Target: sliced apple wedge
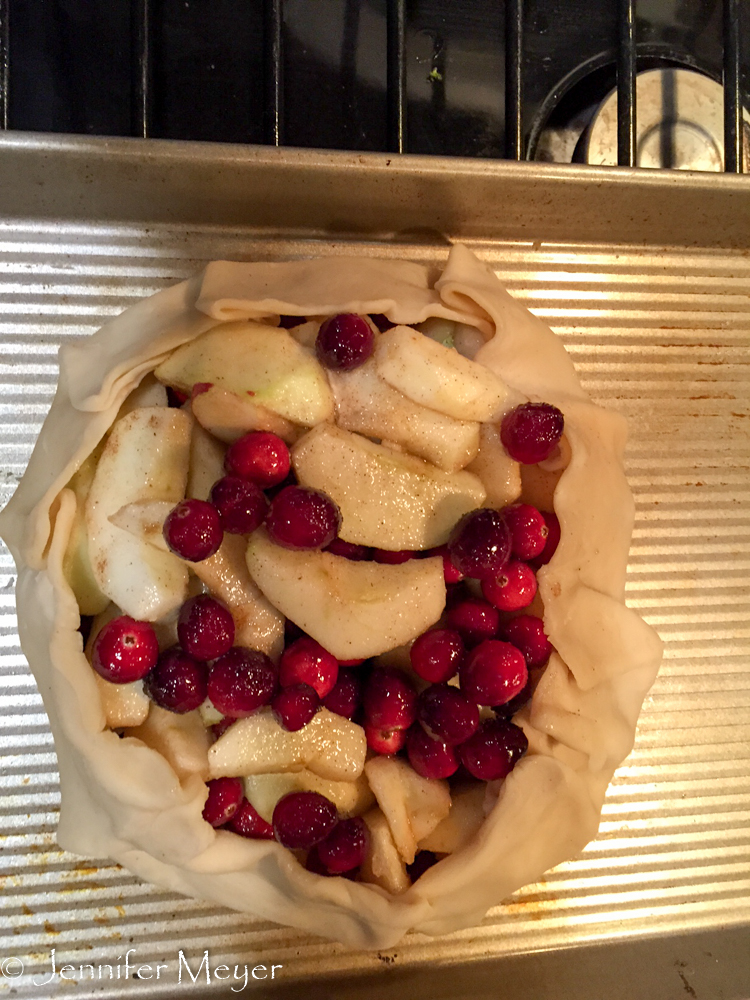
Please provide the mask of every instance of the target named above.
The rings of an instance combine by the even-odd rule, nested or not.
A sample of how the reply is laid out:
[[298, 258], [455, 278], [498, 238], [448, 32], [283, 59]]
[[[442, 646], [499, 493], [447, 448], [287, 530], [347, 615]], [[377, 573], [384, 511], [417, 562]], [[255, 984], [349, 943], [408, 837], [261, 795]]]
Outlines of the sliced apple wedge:
[[458, 471], [476, 456], [479, 446], [479, 423], [457, 420], [415, 403], [387, 383], [377, 372], [374, 361], [370, 359], [364, 364], [350, 372], [329, 371], [329, 377], [335, 400], [337, 425], [347, 430], [397, 443], [413, 454], [448, 472]]
[[100, 589], [94, 574], [91, 563], [85, 515], [85, 505], [103, 447], [101, 444], [84, 461], [69, 482], [68, 487], [76, 496], [76, 510], [66, 551], [63, 561], [63, 572], [76, 598], [81, 614], [88, 615], [96, 615], [103, 611], [109, 603], [109, 599]]
[[365, 773], [371, 789], [390, 827], [394, 842], [403, 860], [408, 864], [413, 862], [419, 842], [432, 832], [451, 810], [451, 798], [447, 781], [422, 778], [406, 762], [394, 757], [382, 756], [371, 759], [365, 766]]
[[324, 491], [339, 505], [343, 519], [339, 537], [348, 542], [394, 550], [421, 550], [444, 544], [457, 521], [466, 513], [482, 505], [485, 499], [485, 489], [477, 477], [465, 471], [447, 473], [424, 461], [377, 444], [362, 436], [325, 423], [307, 433], [292, 449], [293, 465], [300, 484]]
[[485, 819], [484, 804], [487, 785], [483, 783], [461, 787], [452, 791], [452, 800], [450, 812], [434, 829], [419, 842], [419, 848], [440, 853], [453, 853], [461, 848], [479, 829]]
[[175, 505], [173, 502], [156, 500], [158, 501], [139, 501], [127, 504], [111, 515], [109, 519], [112, 524], [165, 552], [169, 551], [163, 535], [163, 529], [166, 518]]
[[196, 383], [209, 383], [243, 397], [251, 396], [253, 402], [295, 423], [310, 426], [333, 417], [333, 398], [324, 370], [310, 352], [301, 346], [283, 329], [249, 321], [241, 321], [219, 325], [174, 351], [155, 371], [156, 378], [189, 394]]
[[241, 776], [308, 769], [323, 778], [339, 781], [354, 781], [363, 773], [367, 747], [364, 731], [361, 727], [339, 715], [322, 708], [305, 727], [295, 732], [288, 731], [281, 726], [270, 708], [264, 708], [234, 723], [209, 750], [210, 777]]
[[143, 689], [142, 680], [126, 684], [113, 684], [95, 673], [95, 679], [101, 698], [107, 726], [111, 729], [137, 726], [144, 722], [149, 713], [151, 702]]
[[283, 772], [253, 775], [244, 777], [245, 796], [261, 817], [270, 823], [276, 803], [285, 795], [297, 791], [314, 791], [325, 796], [336, 806], [339, 817], [344, 818], [360, 815], [374, 804], [375, 800], [364, 774], [353, 781], [337, 781], [323, 778], [307, 769], [294, 772]]
[[360, 877], [363, 882], [374, 884], [395, 895], [402, 893], [412, 886], [404, 862], [396, 847], [388, 822], [380, 809], [375, 807], [363, 816], [370, 835], [370, 849], [360, 869]]
[[224, 460], [226, 449], [225, 445], [205, 429], [195, 419], [191, 434], [188, 477], [186, 488], [186, 497], [207, 500], [214, 483], [225, 475]]
[[133, 411], [115, 423], [100, 458], [87, 499], [85, 514], [92, 571], [100, 590], [126, 613], [137, 619], [154, 621], [167, 614], [183, 601], [188, 580], [188, 571], [184, 563], [174, 555], [160, 550], [112, 523], [109, 518], [125, 505], [146, 501], [162, 501], [174, 504], [183, 498], [187, 479], [191, 418], [181, 410], [163, 407], [144, 407]]
[[478, 454], [466, 469], [478, 477], [486, 489], [486, 504], [497, 509], [515, 502], [522, 493], [521, 466], [508, 455], [501, 441], [499, 424], [482, 424], [480, 428], [480, 441]]
[[148, 746], [162, 754], [171, 766], [181, 781], [196, 775], [205, 781], [209, 778], [208, 757], [210, 737], [197, 710], [184, 714], [177, 714], [163, 709], [152, 703], [148, 716], [140, 726], [126, 730], [125, 736], [137, 738]]
[[511, 392], [502, 380], [488, 368], [463, 356], [451, 348], [406, 326], [397, 326], [383, 333], [377, 341], [374, 355], [378, 372], [389, 384], [416, 402], [457, 419], [483, 421], [499, 420], [506, 410]]
[[294, 551], [277, 546], [262, 528], [250, 537], [247, 549], [247, 565], [251, 576], [271, 603], [340, 660], [371, 657], [408, 642], [438, 620], [446, 603], [442, 558], [414, 559], [399, 565], [388, 565], [371, 562], [357, 562], [318, 550]]
[[278, 414], [257, 403], [247, 395], [242, 396], [215, 385], [194, 395], [191, 402], [191, 407], [193, 414], [200, 425], [221, 441], [231, 443], [250, 431], [258, 430], [273, 432], [287, 442], [292, 442], [300, 436], [301, 428]]

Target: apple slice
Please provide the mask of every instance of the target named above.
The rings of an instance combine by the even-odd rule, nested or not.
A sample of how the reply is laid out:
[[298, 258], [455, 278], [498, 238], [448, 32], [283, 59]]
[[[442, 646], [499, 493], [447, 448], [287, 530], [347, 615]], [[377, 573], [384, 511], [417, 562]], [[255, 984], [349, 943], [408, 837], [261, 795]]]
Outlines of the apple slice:
[[91, 563], [85, 516], [85, 505], [103, 447], [101, 444], [84, 461], [68, 483], [68, 488], [74, 492], [76, 500], [76, 509], [66, 550], [63, 561], [63, 572], [76, 598], [80, 612], [84, 615], [96, 615], [103, 611], [109, 603], [109, 599], [100, 589], [94, 574]]
[[382, 334], [376, 343], [374, 358], [379, 374], [391, 385], [418, 403], [461, 420], [492, 421], [500, 419], [508, 408], [511, 392], [504, 382], [488, 368], [463, 356], [451, 348], [406, 326], [397, 326]]
[[452, 790], [452, 800], [450, 812], [427, 836], [420, 840], [419, 845], [420, 850], [428, 850], [438, 853], [453, 853], [461, 848], [479, 829], [485, 818], [484, 806], [486, 787], [484, 783], [468, 785]]
[[370, 833], [370, 845], [368, 854], [360, 869], [360, 877], [363, 882], [377, 885], [394, 895], [400, 894], [410, 888], [411, 884], [404, 862], [396, 847], [388, 822], [380, 809], [376, 808], [366, 813], [363, 817]]
[[197, 710], [183, 714], [172, 713], [152, 703], [148, 716], [140, 726], [126, 730], [125, 736], [136, 738], [161, 754], [171, 766], [181, 782], [194, 774], [206, 781], [209, 776], [208, 757], [210, 737]]
[[509, 456], [501, 442], [499, 425], [489, 424], [482, 424], [480, 428], [479, 451], [466, 470], [476, 475], [484, 485], [487, 495], [486, 502], [488, 506], [498, 509], [515, 502], [522, 493], [521, 466]]
[[191, 418], [181, 410], [163, 407], [145, 407], [134, 410], [115, 423], [97, 466], [86, 504], [85, 514], [92, 570], [100, 590], [126, 613], [137, 619], [153, 621], [167, 614], [183, 601], [189, 573], [184, 563], [171, 553], [161, 551], [109, 521], [126, 504], [147, 501], [166, 501], [173, 505], [183, 498], [187, 479]]
[[280, 725], [270, 708], [262, 708], [249, 717], [238, 720], [214, 743], [209, 752], [210, 777], [241, 776], [278, 772], [295, 771], [306, 768], [323, 778], [339, 781], [354, 781], [363, 773], [367, 747], [364, 730], [353, 722], [324, 708], [320, 709], [309, 723], [299, 731], [289, 732]]
[[414, 402], [393, 388], [379, 376], [372, 358], [364, 364], [350, 372], [329, 371], [329, 377], [335, 400], [337, 425], [347, 430], [397, 443], [413, 454], [422, 458], [448, 472], [458, 471], [476, 456], [479, 446], [479, 423], [453, 419]]
[[252, 396], [252, 401], [295, 423], [310, 426], [333, 417], [333, 398], [324, 370], [314, 357], [283, 329], [249, 321], [220, 324], [174, 351], [154, 372], [159, 380], [190, 394], [195, 383], [209, 383], [243, 397]]
[[408, 642], [438, 620], [445, 605], [445, 587], [441, 557], [409, 561], [398, 565], [358, 562], [317, 550], [295, 551], [277, 546], [262, 528], [248, 539], [247, 565], [251, 576], [271, 603], [340, 660], [371, 657]]
[[95, 673], [95, 680], [99, 691], [108, 728], [113, 729], [138, 726], [146, 720], [151, 703], [144, 691], [142, 680], [126, 684], [113, 684]]
[[225, 445], [205, 429], [195, 419], [191, 432], [188, 476], [186, 488], [186, 497], [207, 500], [214, 483], [225, 475], [224, 460], [226, 449]]
[[376, 802], [364, 774], [354, 781], [337, 781], [323, 778], [306, 768], [296, 772], [284, 772], [253, 775], [244, 777], [244, 788], [246, 798], [266, 822], [271, 822], [274, 808], [279, 799], [290, 792], [303, 791], [315, 791], [329, 799], [336, 806], [340, 819], [362, 814]]
[[285, 418], [257, 403], [247, 395], [241, 396], [218, 386], [213, 385], [203, 391], [193, 395], [191, 403], [192, 412], [199, 424], [215, 437], [227, 443], [231, 443], [250, 431], [259, 430], [273, 432], [287, 442], [293, 442], [300, 434], [300, 428]]
[[300, 484], [324, 491], [339, 505], [343, 519], [339, 537], [348, 542], [393, 550], [421, 550], [444, 544], [457, 521], [465, 514], [483, 504], [486, 495], [481, 480], [466, 471], [447, 473], [424, 461], [377, 444], [362, 436], [325, 423], [307, 433], [292, 449], [293, 465]]
[[164, 552], [169, 552], [163, 533], [164, 522], [175, 505], [173, 502], [157, 500], [158, 501], [139, 501], [127, 504], [110, 516], [110, 523], [139, 538]]
[[401, 856], [408, 865], [413, 862], [419, 842], [432, 832], [451, 810], [451, 797], [447, 781], [423, 778], [414, 771], [406, 762], [395, 757], [380, 756], [372, 759], [365, 764], [365, 773], [371, 789], [390, 827], [394, 842]]

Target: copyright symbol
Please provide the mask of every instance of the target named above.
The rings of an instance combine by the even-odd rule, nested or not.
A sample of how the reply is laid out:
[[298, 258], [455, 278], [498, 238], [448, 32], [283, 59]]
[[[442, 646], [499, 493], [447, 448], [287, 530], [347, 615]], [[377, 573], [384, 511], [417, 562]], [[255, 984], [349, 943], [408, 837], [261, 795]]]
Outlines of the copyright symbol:
[[14, 957], [11, 957], [0, 960], [0, 971], [7, 979], [18, 979], [24, 972], [24, 963], [18, 958]]

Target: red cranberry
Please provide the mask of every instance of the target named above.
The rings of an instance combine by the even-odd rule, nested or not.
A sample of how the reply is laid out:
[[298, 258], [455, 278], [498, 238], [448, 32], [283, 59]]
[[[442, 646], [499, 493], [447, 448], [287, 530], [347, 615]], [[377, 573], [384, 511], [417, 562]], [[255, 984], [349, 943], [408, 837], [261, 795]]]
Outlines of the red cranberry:
[[340, 873], [329, 870], [323, 863], [320, 858], [318, 852], [318, 847], [313, 847], [308, 853], [305, 862], [305, 867], [307, 871], [325, 877], [342, 877], [351, 880], [355, 880], [358, 872], [358, 868], [354, 868]]
[[371, 550], [364, 546], [346, 542], [339, 538], [335, 538], [325, 549], [326, 551], [353, 561], [363, 561], [370, 558]]
[[503, 705], [494, 708], [495, 715], [500, 718], [509, 720], [529, 702], [533, 693], [531, 680], [529, 680], [523, 689], [513, 698], [508, 702]]
[[159, 654], [159, 647], [155, 631], [150, 623], [135, 620], [128, 616], [119, 616], [106, 623], [102, 628], [94, 641], [92, 649], [92, 667], [100, 676], [113, 683], [129, 683], [143, 678], [156, 664]]
[[322, 842], [318, 844], [316, 849], [320, 860], [331, 873], [338, 874], [352, 870], [362, 864], [367, 854], [369, 843], [369, 833], [365, 823], [359, 816], [340, 821]]
[[221, 777], [208, 782], [208, 796], [203, 809], [203, 818], [213, 827], [219, 827], [231, 820], [239, 808], [243, 798], [243, 788], [242, 781], [235, 777]]
[[234, 718], [223, 717], [220, 721], [214, 724], [209, 728], [215, 740], [219, 739], [237, 720]]
[[511, 531], [512, 547], [512, 552], [518, 559], [529, 560], [540, 555], [544, 549], [548, 535], [548, 529], [543, 514], [536, 508], [526, 503], [519, 503], [508, 506], [503, 509], [503, 515]]
[[525, 660], [522, 653], [514, 646], [509, 643], [496, 640], [487, 640], [472, 650], [460, 671], [460, 686], [466, 695], [480, 705], [491, 706], [504, 704], [521, 691], [527, 682], [528, 674]]
[[355, 314], [340, 314], [323, 322], [318, 333], [315, 347], [318, 360], [327, 368], [342, 371], [349, 371], [360, 366], [372, 355], [374, 348], [374, 334], [371, 327], [363, 317]]
[[510, 557], [511, 547], [511, 537], [510, 530], [501, 513], [489, 508], [481, 508], [465, 515], [454, 528], [448, 543], [448, 548], [453, 564], [466, 576], [481, 579], [498, 575]]
[[498, 610], [492, 605], [487, 602], [477, 598], [466, 598], [452, 606], [446, 613], [446, 624], [462, 634], [467, 642], [474, 643], [494, 636], [498, 629], [500, 618]]
[[411, 666], [418, 676], [432, 683], [440, 683], [448, 681], [456, 674], [465, 654], [465, 647], [458, 631], [446, 628], [437, 628], [424, 633], [415, 640], [410, 651]]
[[553, 648], [544, 631], [544, 623], [539, 617], [531, 615], [520, 615], [505, 623], [501, 630], [501, 638], [511, 643], [520, 650], [526, 661], [527, 667], [531, 669], [544, 666], [550, 657]]
[[224, 463], [225, 469], [229, 475], [237, 476], [250, 480], [262, 489], [270, 488], [282, 482], [288, 474], [291, 466], [289, 449], [285, 442], [276, 434], [264, 431], [253, 431], [241, 437], [230, 446], [226, 454]]
[[438, 862], [439, 858], [434, 852], [423, 850], [417, 852], [414, 862], [405, 866], [412, 883], [416, 882], [421, 876]]
[[432, 779], [442, 779], [447, 778], [454, 774], [460, 765], [456, 755], [455, 748], [430, 737], [421, 726], [414, 726], [409, 732], [407, 740], [407, 752], [410, 764], [416, 773], [425, 778]]
[[351, 720], [360, 706], [362, 691], [362, 681], [356, 671], [340, 668], [336, 683], [329, 693], [323, 700], [323, 705], [328, 710]]
[[281, 546], [293, 549], [311, 549], [322, 548], [330, 544], [336, 536], [341, 524], [341, 514], [338, 507], [331, 498], [321, 491], [298, 486], [288, 486], [273, 498], [266, 520], [266, 527], [272, 539]]
[[444, 577], [446, 585], [456, 584], [464, 579], [464, 575], [454, 564], [452, 560], [447, 546], [442, 546], [426, 554], [434, 556], [440, 555], [443, 560]]
[[560, 524], [556, 514], [553, 512], [541, 511], [542, 515], [545, 521], [548, 533], [544, 548], [541, 554], [531, 561], [531, 564], [536, 570], [550, 562], [558, 546], [560, 540], [561, 534]]
[[162, 652], [156, 665], [144, 680], [144, 691], [159, 706], [174, 713], [183, 714], [197, 709], [207, 697], [207, 669], [204, 663], [197, 660], [178, 647], [174, 646]]
[[254, 482], [232, 475], [228, 475], [217, 481], [213, 486], [210, 493], [210, 501], [219, 512], [223, 531], [234, 534], [250, 534], [263, 523], [269, 506], [268, 501], [261, 489]]
[[274, 713], [283, 727], [289, 731], [298, 731], [310, 722], [319, 708], [320, 700], [314, 689], [308, 685], [300, 683], [284, 688], [273, 697], [271, 704]]
[[468, 739], [475, 731], [479, 724], [479, 712], [476, 704], [470, 700], [463, 692], [452, 686], [434, 684], [424, 690], [418, 697], [418, 720], [429, 736], [449, 745], [456, 745]]
[[415, 554], [413, 551], [407, 550], [392, 551], [388, 550], [375, 548], [373, 550], [372, 557], [374, 561], [383, 564], [389, 564], [394, 565], [401, 564], [414, 558]]
[[217, 659], [212, 666], [208, 682], [208, 695], [212, 703], [223, 715], [235, 718], [242, 718], [250, 715], [257, 709], [269, 703], [275, 691], [277, 680], [275, 668], [269, 658], [262, 652], [241, 647], [234, 647]]
[[397, 753], [406, 745], [407, 729], [382, 729], [365, 722], [363, 726], [368, 747], [373, 752], [383, 755], [392, 755]]
[[221, 545], [223, 534], [219, 512], [210, 502], [195, 499], [188, 499], [178, 503], [165, 519], [163, 531], [164, 538], [170, 550], [182, 558], [192, 562], [199, 562], [213, 555]]
[[274, 839], [274, 831], [272, 826], [259, 815], [249, 801], [243, 799], [237, 811], [229, 822], [228, 827], [234, 832], [244, 837], [254, 839], [265, 839], [270, 840]]
[[366, 720], [371, 725], [381, 730], [406, 729], [416, 720], [416, 692], [404, 674], [397, 670], [386, 668], [375, 668], [371, 674], [365, 687], [363, 702]]
[[273, 813], [273, 827], [276, 838], [282, 845], [291, 849], [309, 849], [324, 840], [333, 829], [337, 822], [337, 813], [334, 804], [322, 795], [316, 792], [304, 791], [290, 793], [278, 800]]
[[528, 746], [528, 741], [522, 730], [513, 724], [504, 720], [490, 719], [483, 722], [477, 732], [468, 740], [459, 746], [457, 751], [461, 762], [473, 777], [485, 781], [498, 780], [506, 777], [526, 751]]
[[529, 565], [519, 560], [511, 560], [496, 578], [486, 579], [481, 582], [482, 592], [485, 598], [501, 611], [509, 612], [519, 610], [529, 606], [535, 597], [537, 590], [537, 584], [536, 575]]
[[396, 325], [383, 314], [370, 314], [370, 318], [380, 332], [385, 332]]
[[200, 660], [208, 661], [216, 658], [229, 650], [233, 645], [235, 633], [235, 624], [230, 611], [216, 599], [206, 594], [201, 594], [187, 600], [181, 607], [177, 627], [177, 632], [180, 644], [185, 651]]
[[338, 662], [335, 657], [309, 636], [299, 639], [286, 648], [282, 654], [279, 666], [279, 679], [282, 686], [286, 687], [297, 684], [305, 684], [313, 688], [321, 699], [326, 697], [334, 687], [338, 674]]
[[548, 458], [561, 438], [564, 427], [564, 418], [560, 410], [550, 404], [539, 402], [530, 402], [520, 405], [508, 413], [502, 420], [500, 436], [503, 446], [512, 459], [523, 464], [535, 464]]
[[166, 387], [167, 394], [168, 406], [174, 408], [181, 408], [184, 404], [190, 398], [189, 395], [175, 388], [170, 387]]

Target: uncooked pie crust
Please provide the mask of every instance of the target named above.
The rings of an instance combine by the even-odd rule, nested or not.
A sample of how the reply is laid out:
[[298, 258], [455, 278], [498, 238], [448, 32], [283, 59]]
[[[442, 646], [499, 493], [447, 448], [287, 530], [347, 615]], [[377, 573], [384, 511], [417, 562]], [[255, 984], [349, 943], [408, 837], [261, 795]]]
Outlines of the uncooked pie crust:
[[[83, 344], [62, 347], [58, 391], [19, 489], [0, 516], [0, 529], [18, 564], [17, 605], [21, 641], [50, 717], [60, 767], [62, 800], [58, 839], [62, 848], [89, 857], [111, 857], [147, 881], [360, 947], [385, 948], [395, 945], [408, 929], [439, 935], [478, 923], [487, 910], [558, 863], [577, 854], [596, 834], [604, 795], [614, 771], [631, 750], [638, 714], [661, 661], [661, 644], [655, 632], [624, 604], [624, 581], [635, 508], [621, 465], [626, 433], [624, 418], [590, 403], [559, 338], [504, 290], [492, 271], [464, 247], [456, 245], [434, 287], [422, 265], [352, 257], [255, 264], [214, 262], [200, 275], [136, 304]], [[247, 839], [209, 826], [201, 817], [207, 787], [197, 776], [181, 783], [164, 758], [145, 745], [107, 730], [97, 685], [83, 651], [77, 603], [61, 569], [77, 501], [64, 484], [110, 428], [126, 395], [173, 349], [222, 321], [287, 314], [323, 315], [342, 312], [383, 313], [396, 323], [413, 324], [435, 315], [474, 325], [489, 339], [476, 357], [524, 395], [560, 407], [573, 455], [557, 486], [553, 503], [561, 524], [561, 541], [552, 561], [538, 573], [547, 634], [556, 649], [530, 704], [517, 719], [529, 736], [529, 751], [499, 788], [498, 799], [475, 838], [396, 897], [373, 885], [309, 874], [279, 843]]]

